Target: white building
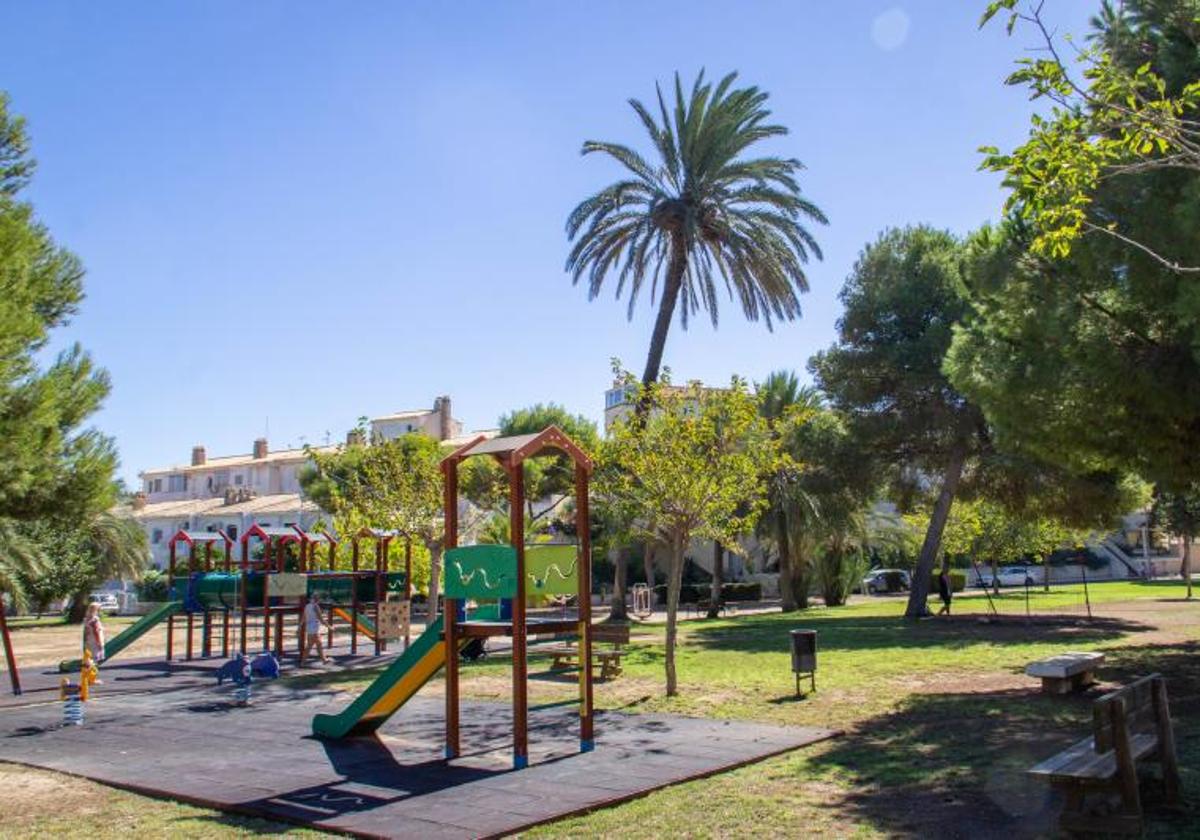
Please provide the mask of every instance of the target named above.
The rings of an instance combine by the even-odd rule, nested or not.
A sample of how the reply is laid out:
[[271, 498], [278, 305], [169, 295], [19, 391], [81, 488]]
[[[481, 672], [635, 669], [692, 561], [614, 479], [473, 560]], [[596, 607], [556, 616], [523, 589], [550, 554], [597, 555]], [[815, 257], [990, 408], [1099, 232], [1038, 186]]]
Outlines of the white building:
[[[150, 546], [152, 564], [162, 569], [168, 564], [170, 538], [179, 530], [222, 530], [235, 540], [253, 524], [276, 527], [298, 526], [308, 530], [323, 514], [313, 502], [303, 499], [299, 475], [310, 459], [305, 449], [270, 450], [266, 438], [255, 439], [250, 453], [210, 458], [203, 444], [193, 447], [189, 463], [145, 470], [139, 473], [140, 485], [128, 512], [144, 526]], [[369, 420], [371, 442], [379, 442], [417, 431], [450, 445], [467, 442], [462, 436], [463, 424], [451, 416], [451, 401], [447, 395], [436, 398], [433, 409], [402, 411]], [[315, 447], [318, 452], [336, 451], [336, 446]], [[354, 442], [356, 432], [347, 435], [347, 443]]]

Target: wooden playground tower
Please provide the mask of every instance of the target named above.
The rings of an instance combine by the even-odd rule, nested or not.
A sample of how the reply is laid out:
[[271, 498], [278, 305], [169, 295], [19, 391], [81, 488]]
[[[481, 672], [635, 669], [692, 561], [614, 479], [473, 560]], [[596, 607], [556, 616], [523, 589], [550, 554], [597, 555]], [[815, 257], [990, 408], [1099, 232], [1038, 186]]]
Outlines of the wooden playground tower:
[[[231, 652], [231, 616], [238, 613], [237, 651], [247, 654], [250, 622], [261, 620], [261, 649], [282, 657], [284, 650], [285, 615], [297, 615], [297, 649], [303, 662], [306, 628], [299, 616], [308, 593], [315, 591], [329, 613], [329, 644], [333, 644], [333, 612], [344, 605], [349, 616], [351, 654], [357, 653], [360, 629], [371, 612], [377, 628], [379, 620], [379, 604], [387, 597], [391, 543], [399, 536], [394, 532], [364, 528], [350, 537], [352, 549], [351, 570], [336, 570], [337, 539], [325, 531], [307, 532], [296, 526], [268, 527], [254, 524], [240, 536], [240, 562], [235, 566], [233, 556], [234, 540], [222, 531], [178, 531], [169, 542], [168, 584], [176, 599], [185, 605], [183, 616], [168, 616], [166, 660], [173, 660], [177, 617], [182, 619], [186, 638], [185, 659], [195, 658], [194, 634], [197, 612], [201, 617], [201, 657], [213, 656], [213, 611], [220, 614], [220, 654], [227, 658]], [[405, 554], [403, 598], [412, 599], [411, 548], [408, 544]], [[273, 582], [281, 582], [290, 575], [296, 590], [285, 595]], [[362, 542], [373, 543], [373, 561], [362, 564]], [[371, 593], [362, 598], [358, 580], [372, 578]], [[387, 646], [379, 633], [372, 633], [376, 656]], [[343, 582], [345, 605], [331, 596], [338, 582]], [[214, 545], [223, 545], [223, 557], [214, 569]], [[253, 557], [252, 545], [256, 539], [262, 547], [261, 557]], [[180, 546], [186, 546], [186, 563], [180, 565]]]
[[[446, 759], [460, 755], [458, 650], [470, 638], [511, 636], [513, 669], [513, 766], [517, 770], [528, 766], [528, 684], [527, 640], [531, 629], [540, 634], [577, 633], [581, 666], [579, 673], [580, 750], [585, 753], [594, 747], [591, 653], [591, 554], [589, 524], [588, 492], [592, 463], [588, 456], [558, 428], [552, 426], [537, 434], [487, 439], [482, 435], [449, 455], [440, 463], [444, 475], [445, 575], [444, 635], [446, 678]], [[540, 454], [563, 454], [573, 463], [578, 542], [576, 566], [578, 615], [576, 619], [527, 619], [528, 577], [526, 571], [524, 462]], [[466, 458], [489, 455], [499, 463], [508, 477], [511, 546], [471, 546], [458, 549], [458, 467]], [[460, 600], [479, 598], [511, 598], [511, 619], [461, 620], [459, 616]]]

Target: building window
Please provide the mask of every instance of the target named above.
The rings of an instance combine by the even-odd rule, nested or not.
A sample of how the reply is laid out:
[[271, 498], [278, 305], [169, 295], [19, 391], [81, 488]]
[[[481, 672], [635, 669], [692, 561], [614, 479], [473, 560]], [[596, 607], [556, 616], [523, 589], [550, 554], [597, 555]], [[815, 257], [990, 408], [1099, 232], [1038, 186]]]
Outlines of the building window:
[[236, 541], [238, 537], [238, 530], [237, 526], [230, 525], [227, 532], [231, 540]]
[[233, 480], [234, 486], [241, 486], [243, 483], [243, 474], [235, 474]]
[[152, 532], [151, 540], [152, 544], [158, 544], [162, 542], [163, 533], [161, 529], [155, 528]]
[[162, 478], [155, 478], [152, 483], [152, 492], [156, 493], [161, 492], [162, 488]]
[[176, 474], [168, 476], [168, 492], [174, 493], [187, 491], [187, 476]]

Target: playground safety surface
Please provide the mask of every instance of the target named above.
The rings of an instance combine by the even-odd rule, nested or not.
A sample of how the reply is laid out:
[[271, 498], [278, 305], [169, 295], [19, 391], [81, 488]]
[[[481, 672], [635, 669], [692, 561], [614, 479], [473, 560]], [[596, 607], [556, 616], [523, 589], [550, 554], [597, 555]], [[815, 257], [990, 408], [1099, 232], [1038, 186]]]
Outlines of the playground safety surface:
[[716, 773], [835, 736], [835, 731], [649, 714], [596, 713], [596, 751], [579, 754], [577, 717], [569, 707], [530, 711], [530, 768], [511, 771], [511, 709], [506, 703], [462, 702], [463, 757], [448, 763], [441, 759], [444, 705], [440, 697], [415, 697], [372, 738], [324, 742], [309, 735], [312, 714], [340, 710], [348, 700], [346, 693], [256, 683], [253, 705], [238, 708], [227, 690], [191, 687], [165, 693], [102, 694], [87, 704], [87, 723], [81, 727], [61, 727], [61, 703], [0, 708], [0, 759], [79, 775], [119, 787], [220, 809], [297, 822], [322, 829], [370, 837], [491, 837], [623, 801], [665, 786]]

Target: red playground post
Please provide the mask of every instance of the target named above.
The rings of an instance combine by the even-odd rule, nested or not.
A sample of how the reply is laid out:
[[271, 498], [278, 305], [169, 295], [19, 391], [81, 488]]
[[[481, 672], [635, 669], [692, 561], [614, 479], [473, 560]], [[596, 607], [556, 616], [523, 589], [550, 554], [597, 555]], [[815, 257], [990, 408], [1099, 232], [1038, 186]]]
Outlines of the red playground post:
[[6, 619], [4, 603], [0, 597], [0, 637], [3, 643], [12, 691], [13, 695], [22, 695], [21, 684], [10, 634]]

